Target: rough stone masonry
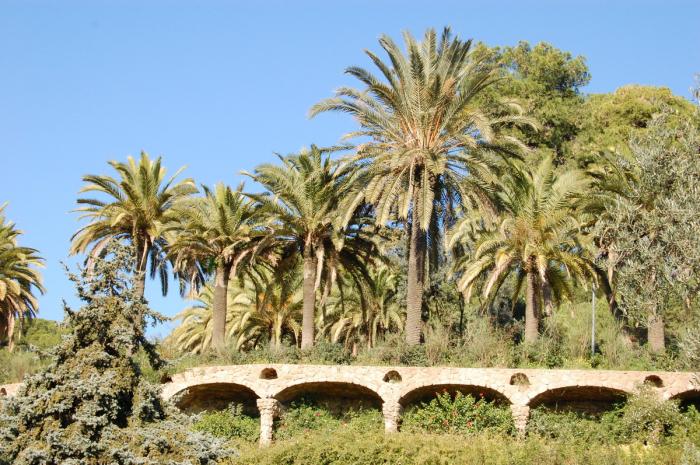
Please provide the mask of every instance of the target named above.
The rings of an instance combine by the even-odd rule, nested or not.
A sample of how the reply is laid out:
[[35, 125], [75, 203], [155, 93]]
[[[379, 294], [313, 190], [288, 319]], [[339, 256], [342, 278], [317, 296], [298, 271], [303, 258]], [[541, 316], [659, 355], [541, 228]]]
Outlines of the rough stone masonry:
[[[540, 405], [564, 405], [574, 409], [594, 410], [624, 399], [642, 385], [650, 385], [662, 399], [676, 399], [687, 402], [700, 402], [700, 387], [697, 374], [682, 372], [651, 372], [629, 371], [476, 368], [438, 367], [411, 367], [263, 364], [253, 365], [196, 367], [175, 375], [162, 385], [162, 397], [172, 400], [183, 409], [192, 410], [221, 407], [231, 402], [240, 402], [252, 413], [259, 413], [261, 423], [260, 442], [262, 446], [269, 444], [273, 437], [274, 420], [289, 402], [302, 395], [317, 395], [343, 402], [359, 402], [380, 408], [383, 412], [386, 433], [399, 431], [402, 410], [409, 405], [444, 391], [468, 393], [509, 405], [518, 431], [524, 431], [528, 421], [530, 409]], [[14, 395], [19, 385], [0, 386], [0, 395]]]

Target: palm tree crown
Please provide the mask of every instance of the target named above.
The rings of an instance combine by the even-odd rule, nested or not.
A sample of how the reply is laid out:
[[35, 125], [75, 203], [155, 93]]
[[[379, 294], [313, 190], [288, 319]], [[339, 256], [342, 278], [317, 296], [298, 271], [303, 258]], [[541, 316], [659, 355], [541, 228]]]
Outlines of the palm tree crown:
[[177, 202], [198, 191], [190, 178], [175, 182], [175, 178], [183, 171], [183, 167], [170, 178], [166, 178], [166, 170], [161, 165], [161, 157], [153, 160], [143, 151], [139, 160], [129, 157], [127, 163], [113, 161], [109, 162], [120, 178], [103, 175], [85, 175], [82, 180], [87, 183], [80, 193], [95, 192], [106, 196], [105, 201], [98, 198], [78, 198], [80, 218], [89, 220], [88, 224], [78, 230], [72, 237], [71, 254], [84, 253], [89, 249], [88, 266], [92, 263], [92, 258], [100, 255], [112, 241], [128, 240], [134, 245], [138, 292], [143, 296], [146, 269], [149, 259], [151, 278], [159, 275], [164, 296], [167, 292], [168, 268], [165, 253], [166, 243], [163, 233], [172, 209]]

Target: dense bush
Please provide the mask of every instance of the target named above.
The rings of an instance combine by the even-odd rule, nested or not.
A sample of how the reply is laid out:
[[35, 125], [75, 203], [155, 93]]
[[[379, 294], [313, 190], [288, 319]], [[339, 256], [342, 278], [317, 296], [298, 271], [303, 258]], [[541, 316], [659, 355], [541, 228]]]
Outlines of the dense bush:
[[205, 412], [201, 414], [194, 424], [193, 430], [208, 433], [216, 437], [228, 440], [233, 440], [238, 439], [249, 442], [254, 442], [258, 440], [259, 436], [260, 424], [259, 419], [245, 415], [242, 411], [242, 407], [238, 404], [231, 404], [228, 409], [219, 411]]
[[476, 399], [470, 395], [464, 395], [458, 391], [454, 396], [446, 392], [437, 395], [434, 399], [408, 409], [403, 415], [402, 424], [402, 431], [411, 432], [439, 432], [453, 434], [473, 434], [477, 432], [486, 431], [509, 435], [515, 432], [511, 413], [508, 408], [501, 407], [483, 398]]
[[377, 433], [364, 434], [353, 431], [340, 431], [332, 435], [321, 432], [293, 440], [277, 442], [267, 449], [250, 449], [239, 457], [225, 461], [223, 465], [306, 465], [310, 464], [337, 465], [385, 465], [533, 465], [661, 465], [696, 464], [690, 461], [697, 456], [697, 447], [689, 443], [678, 445], [663, 445], [653, 448], [647, 448], [642, 445], [634, 445], [627, 447], [601, 445], [593, 446], [584, 442], [554, 441], [533, 437], [519, 440], [483, 433], [467, 437], [462, 436], [400, 433], [392, 435]]

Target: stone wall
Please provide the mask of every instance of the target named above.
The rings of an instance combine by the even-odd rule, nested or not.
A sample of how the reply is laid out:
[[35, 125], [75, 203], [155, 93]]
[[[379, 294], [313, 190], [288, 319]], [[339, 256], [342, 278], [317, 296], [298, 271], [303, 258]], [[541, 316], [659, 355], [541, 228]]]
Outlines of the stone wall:
[[[386, 432], [396, 432], [400, 426], [400, 415], [404, 408], [443, 391], [468, 393], [494, 400], [510, 407], [517, 427], [521, 432], [525, 429], [531, 408], [541, 405], [570, 410], [602, 409], [634, 392], [642, 384], [652, 385], [662, 399], [679, 399], [693, 404], [700, 399], [700, 387], [694, 373], [621, 371], [430, 367], [385, 367], [267, 364], [254, 365], [197, 367], [176, 375], [163, 385], [162, 394], [165, 399], [171, 399], [184, 410], [198, 410], [217, 407], [233, 401], [241, 402], [251, 411], [258, 410], [261, 423], [261, 445], [268, 444], [272, 439], [274, 419], [285, 405], [302, 396], [340, 399], [351, 404], [358, 402], [380, 408], [384, 415]], [[11, 395], [17, 388], [4, 386], [7, 395]]]

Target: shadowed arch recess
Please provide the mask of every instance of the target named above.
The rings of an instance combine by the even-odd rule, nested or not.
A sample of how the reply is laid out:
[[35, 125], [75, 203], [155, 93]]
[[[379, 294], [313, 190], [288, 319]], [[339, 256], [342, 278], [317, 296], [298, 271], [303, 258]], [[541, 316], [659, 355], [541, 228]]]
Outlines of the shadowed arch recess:
[[465, 395], [471, 395], [477, 399], [482, 398], [503, 405], [511, 404], [510, 399], [505, 395], [499, 391], [485, 386], [466, 384], [434, 384], [415, 388], [402, 395], [399, 401], [400, 404], [405, 407], [409, 405], [428, 401], [440, 394], [446, 392], [454, 395], [459, 392]]
[[570, 412], [568, 411], [583, 413], [595, 414], [610, 410], [617, 404], [625, 402], [629, 393], [619, 389], [601, 386], [567, 386], [547, 390], [533, 397], [528, 404], [531, 408], [544, 407], [555, 411]]
[[369, 408], [381, 408], [383, 400], [379, 394], [372, 389], [362, 385], [349, 382], [327, 381], [328, 382], [321, 381], [319, 382], [311, 382], [301, 383], [286, 387], [273, 396], [275, 398], [283, 404], [288, 404], [301, 399], [325, 404], [333, 410], [337, 410], [360, 407]]
[[257, 415], [257, 410], [256, 401], [259, 397], [250, 387], [235, 383], [218, 382], [220, 383], [206, 383], [193, 385], [181, 391], [173, 397], [176, 406], [182, 410], [189, 413], [195, 413], [207, 410], [220, 410], [226, 408], [229, 404], [234, 403], [241, 404], [246, 414], [253, 415]]
[[682, 392], [675, 395], [669, 399], [679, 401], [681, 409], [683, 410], [687, 409], [691, 405], [700, 411], [700, 388], [698, 389], [693, 389]]

